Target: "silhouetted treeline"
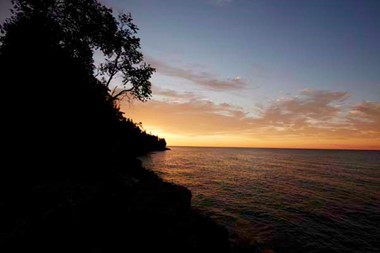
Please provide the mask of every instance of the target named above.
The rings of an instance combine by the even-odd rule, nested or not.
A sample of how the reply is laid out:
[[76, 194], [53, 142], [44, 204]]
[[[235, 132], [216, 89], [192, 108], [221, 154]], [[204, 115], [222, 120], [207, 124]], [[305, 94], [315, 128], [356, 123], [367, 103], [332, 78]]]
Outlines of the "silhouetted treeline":
[[155, 135], [149, 134], [144, 130], [143, 131], [141, 123], [135, 123], [130, 119], [122, 119], [122, 128], [125, 130], [123, 135], [119, 137], [127, 141], [131, 141], [134, 145], [126, 148], [131, 148], [135, 149], [128, 152], [136, 153], [136, 155], [140, 155], [150, 151], [155, 151], [166, 150], [166, 142], [164, 138], [161, 138]]
[[[16, 176], [18, 183], [25, 185], [32, 179], [37, 180], [54, 177], [60, 178], [68, 176], [88, 176], [106, 172], [95, 169], [109, 164], [116, 153], [126, 158], [151, 150], [164, 148], [165, 141], [140, 131], [138, 127], [123, 117], [118, 106], [119, 101], [110, 95], [108, 87], [94, 76], [93, 53], [95, 49], [102, 50], [109, 55], [122, 42], [113, 34], [118, 34], [117, 23], [110, 10], [91, 0], [72, 1], [38, 0], [29, 1], [19, 0], [16, 4], [15, 15], [2, 26], [3, 35], [1, 39], [0, 56], [2, 107], [3, 154], [9, 164], [2, 172], [8, 173], [8, 179]], [[131, 79], [136, 75], [144, 75], [144, 71], [131, 70], [129, 74]], [[130, 50], [130, 58], [135, 57], [137, 51]]]

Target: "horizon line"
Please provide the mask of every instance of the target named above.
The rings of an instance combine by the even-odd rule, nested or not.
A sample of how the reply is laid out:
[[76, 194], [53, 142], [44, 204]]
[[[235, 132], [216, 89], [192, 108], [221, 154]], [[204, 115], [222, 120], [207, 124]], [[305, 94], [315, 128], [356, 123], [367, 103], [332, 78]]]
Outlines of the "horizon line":
[[279, 147], [249, 147], [229, 146], [201, 146], [183, 145], [169, 145], [166, 147], [181, 147], [200, 148], [223, 148], [252, 149], [280, 149], [299, 150], [326, 150], [345, 151], [380, 151], [380, 147], [379, 149], [371, 149], [351, 148], [301, 148], [283, 147], [285, 148]]

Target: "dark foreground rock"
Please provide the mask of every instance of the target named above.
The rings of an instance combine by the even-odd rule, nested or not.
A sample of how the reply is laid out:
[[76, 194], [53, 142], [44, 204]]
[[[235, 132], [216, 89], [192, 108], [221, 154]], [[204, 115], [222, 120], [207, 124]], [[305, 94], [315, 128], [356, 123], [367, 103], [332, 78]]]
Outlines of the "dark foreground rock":
[[28, 194], [18, 199], [3, 199], [1, 203], [0, 232], [0, 252], [230, 252], [227, 231], [209, 219], [191, 208], [191, 192], [184, 187], [164, 182], [152, 172], [143, 168], [138, 160], [131, 160], [127, 166], [115, 166], [113, 176], [91, 181], [69, 180], [59, 182], [40, 184], [33, 186]]

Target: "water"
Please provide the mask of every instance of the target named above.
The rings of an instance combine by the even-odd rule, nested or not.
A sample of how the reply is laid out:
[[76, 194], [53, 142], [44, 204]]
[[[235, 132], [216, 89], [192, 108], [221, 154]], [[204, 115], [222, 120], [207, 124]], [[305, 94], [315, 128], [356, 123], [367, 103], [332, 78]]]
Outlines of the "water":
[[186, 186], [193, 191], [193, 205], [208, 213], [218, 222], [226, 226], [234, 238], [247, 244], [258, 244], [263, 248], [277, 252], [380, 252], [380, 152], [376, 151], [293, 150], [287, 149], [204, 148], [184, 147], [174, 147], [169, 151], [153, 153], [142, 158], [144, 165], [155, 171], [165, 180]]

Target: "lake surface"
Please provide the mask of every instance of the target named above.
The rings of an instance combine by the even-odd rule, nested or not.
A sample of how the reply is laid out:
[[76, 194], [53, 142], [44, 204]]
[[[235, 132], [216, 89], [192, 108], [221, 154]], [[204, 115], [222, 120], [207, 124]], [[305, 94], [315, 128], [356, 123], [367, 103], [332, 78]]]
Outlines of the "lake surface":
[[192, 190], [194, 206], [208, 213], [218, 222], [226, 226], [235, 239], [248, 244], [259, 244], [262, 248], [278, 252], [380, 252], [380, 151], [301, 150], [287, 149], [217, 148], [173, 147], [170, 151], [152, 153], [142, 158], [144, 166], [156, 172], [165, 180], [183, 185]]

